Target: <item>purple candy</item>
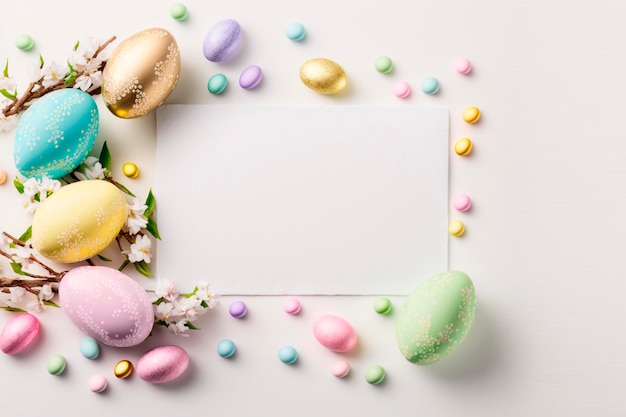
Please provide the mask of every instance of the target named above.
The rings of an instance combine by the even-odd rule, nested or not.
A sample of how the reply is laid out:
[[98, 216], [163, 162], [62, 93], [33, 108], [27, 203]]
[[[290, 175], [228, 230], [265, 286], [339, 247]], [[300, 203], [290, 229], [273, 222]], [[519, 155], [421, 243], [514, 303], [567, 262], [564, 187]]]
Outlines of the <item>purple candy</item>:
[[239, 85], [244, 89], [251, 89], [257, 86], [260, 82], [262, 78], [262, 71], [260, 67], [256, 65], [252, 65], [244, 69], [241, 74], [239, 80]]
[[230, 305], [229, 310], [229, 312], [233, 318], [241, 318], [245, 316], [247, 312], [247, 308], [246, 304], [242, 301], [238, 300], [239, 301], [235, 301]]
[[203, 44], [203, 51], [205, 58], [212, 62], [219, 62], [225, 60], [235, 52], [239, 45], [241, 37], [241, 28], [239, 23], [232, 19], [225, 19], [218, 22], [212, 27], [209, 30], [205, 36]]

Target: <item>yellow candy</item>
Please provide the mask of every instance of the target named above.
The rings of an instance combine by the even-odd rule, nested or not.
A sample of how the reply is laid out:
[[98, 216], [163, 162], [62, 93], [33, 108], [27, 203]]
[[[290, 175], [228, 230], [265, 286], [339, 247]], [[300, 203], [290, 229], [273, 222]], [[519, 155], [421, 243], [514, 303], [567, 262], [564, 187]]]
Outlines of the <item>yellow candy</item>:
[[454, 236], [458, 237], [464, 234], [465, 230], [465, 228], [464, 223], [460, 220], [454, 220], [449, 223], [449, 233]]
[[133, 370], [133, 366], [131, 362], [127, 360], [121, 360], [115, 365], [114, 370], [114, 375], [118, 378], [123, 379], [127, 378], [132, 374]]
[[7, 172], [2, 169], [0, 169], [0, 185], [4, 184], [6, 182], [7, 176]]
[[472, 141], [468, 138], [460, 138], [455, 144], [454, 149], [455, 153], [461, 156], [467, 156], [472, 150], [473, 144], [472, 146]]
[[306, 61], [301, 67], [299, 73], [301, 80], [306, 86], [315, 91], [324, 94], [330, 95], [339, 93], [345, 89], [347, 85], [347, 77], [345, 72], [341, 66], [335, 62], [324, 58], [316, 58]]
[[135, 163], [129, 162], [128, 162], [123, 165], [123, 172], [126, 177], [131, 178], [136, 178], [139, 174], [139, 170]]
[[464, 109], [462, 116], [464, 121], [468, 123], [473, 124], [477, 122], [480, 118], [481, 114], [479, 109], [474, 106], [470, 106]]

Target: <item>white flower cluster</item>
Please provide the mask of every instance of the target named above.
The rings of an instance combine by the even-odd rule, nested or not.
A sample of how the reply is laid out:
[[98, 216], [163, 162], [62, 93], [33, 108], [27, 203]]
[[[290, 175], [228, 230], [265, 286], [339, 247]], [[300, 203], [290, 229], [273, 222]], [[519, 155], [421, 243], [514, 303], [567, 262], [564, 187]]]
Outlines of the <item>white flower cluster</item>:
[[[47, 282], [42, 282], [42, 286], [35, 286], [28, 289], [18, 286], [7, 288], [5, 292], [0, 291], [0, 306], [28, 311], [41, 312], [45, 306], [45, 302], [51, 301], [54, 297], [54, 293], [52, 288], [52, 284]], [[23, 271], [27, 271], [32, 263], [31, 257], [32, 251], [29, 245], [23, 246], [13, 244], [13, 241], [3, 235], [0, 239], [0, 249], [9, 254], [12, 262], [19, 265]]]
[[102, 180], [106, 179], [107, 174], [107, 170], [103, 167], [98, 158], [93, 156], [88, 156], [79, 166], [74, 172], [74, 175], [80, 180], [95, 180], [97, 179]]
[[20, 197], [23, 206], [28, 213], [34, 213], [41, 202], [42, 202], [61, 187], [61, 183], [57, 180], [53, 180], [46, 177], [41, 178], [43, 179], [30, 178], [23, 183], [23, 192]]
[[[7, 106], [12, 103], [12, 100], [4, 95], [0, 95], [0, 132], [6, 132], [12, 130], [17, 124], [18, 120], [16, 115], [6, 117], [2, 114], [1, 110]], [[17, 84], [14, 78], [3, 75], [5, 74], [0, 74], [0, 90], [4, 90], [13, 93], [16, 91]]]
[[164, 326], [177, 335], [185, 336], [189, 336], [188, 330], [197, 329], [193, 322], [199, 316], [205, 313], [209, 310], [217, 306], [217, 301], [214, 295], [210, 292], [208, 283], [204, 282], [199, 282], [191, 293], [183, 294], [178, 293], [173, 283], [166, 279], [158, 278], [153, 301], [155, 320], [156, 324]]

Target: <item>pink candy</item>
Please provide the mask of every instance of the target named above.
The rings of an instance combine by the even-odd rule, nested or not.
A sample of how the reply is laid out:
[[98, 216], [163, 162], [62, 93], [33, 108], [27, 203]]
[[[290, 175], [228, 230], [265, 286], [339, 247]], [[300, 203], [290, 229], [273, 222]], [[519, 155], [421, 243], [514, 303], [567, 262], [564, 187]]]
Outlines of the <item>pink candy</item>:
[[351, 350], [357, 345], [357, 335], [353, 327], [343, 318], [333, 315], [323, 315], [316, 320], [313, 326], [313, 334], [320, 344], [329, 349], [335, 352], [346, 352]]
[[457, 211], [461, 211], [463, 212], [468, 211], [471, 207], [472, 203], [471, 199], [468, 195], [461, 193], [455, 196], [453, 200], [453, 206]]
[[37, 338], [40, 330], [40, 322], [35, 316], [29, 313], [23, 313], [12, 317], [7, 323], [0, 334], [0, 349], [6, 354], [13, 355], [21, 352], [33, 344]]
[[470, 73], [472, 69], [472, 65], [470, 61], [466, 58], [462, 57], [456, 60], [454, 65], [457, 72], [463, 75], [466, 75]]
[[137, 364], [136, 371], [140, 378], [148, 382], [157, 384], [169, 382], [181, 376], [186, 370], [189, 364], [189, 357], [187, 353], [183, 348], [172, 345], [163, 346], [157, 347], [145, 353], [139, 360]]
[[393, 90], [394, 95], [399, 98], [405, 98], [409, 96], [411, 92], [411, 88], [409, 84], [405, 81], [399, 81], [394, 85]]

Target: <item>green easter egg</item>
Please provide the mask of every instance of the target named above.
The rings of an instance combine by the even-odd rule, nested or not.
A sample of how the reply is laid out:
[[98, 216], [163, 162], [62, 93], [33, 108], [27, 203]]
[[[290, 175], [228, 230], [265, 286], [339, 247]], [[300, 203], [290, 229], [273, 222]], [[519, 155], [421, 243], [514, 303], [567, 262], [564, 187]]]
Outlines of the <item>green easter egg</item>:
[[396, 340], [400, 351], [407, 360], [418, 365], [427, 365], [435, 363], [444, 358], [456, 350], [468, 334], [474, 318], [476, 302], [474, 285], [469, 277], [461, 271], [448, 271], [431, 277], [418, 285], [416, 289], [407, 297], [397, 317], [396, 324]]

